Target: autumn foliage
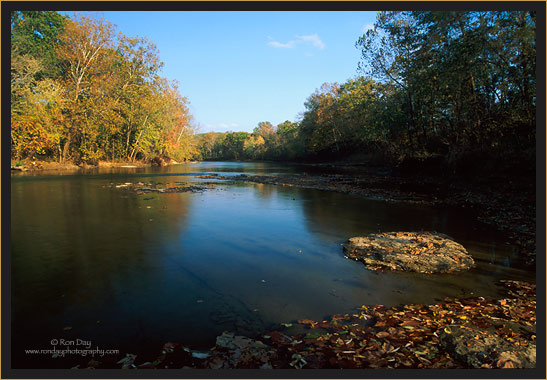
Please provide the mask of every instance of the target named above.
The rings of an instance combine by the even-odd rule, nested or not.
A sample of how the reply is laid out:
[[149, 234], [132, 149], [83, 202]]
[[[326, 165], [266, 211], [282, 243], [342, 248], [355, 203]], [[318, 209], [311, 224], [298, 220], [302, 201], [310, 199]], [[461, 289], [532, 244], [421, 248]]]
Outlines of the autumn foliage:
[[54, 12], [21, 11], [11, 13], [11, 76], [12, 158], [19, 160], [25, 158], [55, 159], [61, 162], [94, 163], [100, 160], [150, 160], [170, 158], [183, 161], [194, 155], [188, 100], [179, 93], [177, 85], [158, 75], [162, 66], [156, 46], [145, 38], [132, 38], [116, 32], [115, 26], [103, 18], [80, 15], [69, 18]]

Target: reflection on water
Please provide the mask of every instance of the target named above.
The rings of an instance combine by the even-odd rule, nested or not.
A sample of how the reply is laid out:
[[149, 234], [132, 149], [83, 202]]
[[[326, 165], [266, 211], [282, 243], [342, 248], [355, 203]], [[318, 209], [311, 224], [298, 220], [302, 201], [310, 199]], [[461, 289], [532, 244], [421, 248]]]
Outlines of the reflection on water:
[[[225, 330], [253, 336], [281, 323], [301, 318], [321, 319], [331, 314], [350, 311], [362, 304], [426, 303], [449, 296], [498, 296], [497, 279], [523, 279], [534, 282], [534, 274], [519, 266], [513, 247], [505, 243], [502, 236], [476, 223], [473, 215], [458, 211], [414, 205], [391, 204], [330, 192], [257, 184], [220, 185], [200, 193], [139, 194], [111, 186], [123, 182], [153, 181], [170, 187], [185, 182], [209, 182], [195, 177], [197, 173], [250, 174], [296, 173], [298, 168], [262, 163], [199, 163], [158, 168], [102, 169], [68, 175], [12, 175], [12, 339], [14, 367], [55, 366], [58, 361], [25, 357], [24, 348], [50, 348], [49, 343], [53, 338], [86, 339], [101, 347], [154, 356], [166, 341], [178, 341], [194, 347], [207, 348], [214, 345], [214, 338]], [[435, 230], [450, 235], [463, 244], [475, 258], [477, 267], [468, 272], [455, 275], [427, 275], [411, 273], [376, 273], [368, 271], [360, 263], [344, 259], [340, 244], [349, 237], [373, 232]]]

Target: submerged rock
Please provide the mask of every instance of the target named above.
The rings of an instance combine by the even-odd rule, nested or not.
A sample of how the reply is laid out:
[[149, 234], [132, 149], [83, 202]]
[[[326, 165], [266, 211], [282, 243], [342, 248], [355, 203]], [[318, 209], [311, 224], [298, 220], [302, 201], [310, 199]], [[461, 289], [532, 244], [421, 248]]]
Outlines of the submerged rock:
[[136, 183], [127, 182], [116, 185], [115, 184], [115, 188], [121, 188], [134, 191], [138, 194], [143, 194], [152, 192], [161, 193], [171, 193], [194, 192], [201, 192], [215, 187], [213, 186], [215, 185], [207, 184], [207, 186], [192, 185], [180, 186], [164, 187], [163, 188], [164, 184], [156, 183], [144, 183], [140, 182]]
[[372, 234], [364, 237], [352, 237], [343, 246], [347, 257], [364, 263], [369, 269], [386, 269], [427, 273], [448, 273], [468, 269], [474, 265], [474, 260], [467, 252], [463, 246], [446, 235], [434, 232], [392, 232]]

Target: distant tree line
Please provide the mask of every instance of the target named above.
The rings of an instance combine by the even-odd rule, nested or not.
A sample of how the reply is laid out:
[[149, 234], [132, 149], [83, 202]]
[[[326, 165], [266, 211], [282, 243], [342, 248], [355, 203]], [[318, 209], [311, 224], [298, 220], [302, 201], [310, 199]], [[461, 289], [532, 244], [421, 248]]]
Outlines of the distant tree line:
[[397, 165], [406, 162], [438, 162], [438, 166], [457, 172], [472, 171], [477, 168], [535, 172], [536, 92], [536, 16], [534, 11], [473, 12], [451, 11], [411, 11], [407, 12], [380, 12], [374, 25], [355, 43], [363, 55], [358, 67], [361, 75], [342, 84], [324, 84], [307, 99], [301, 119], [294, 123], [287, 121], [276, 126], [264, 121], [252, 132], [209, 133], [196, 136], [200, 158], [207, 159], [331, 160], [352, 157], [363, 161]]
[[252, 133], [244, 132], [228, 132], [224, 133], [212, 132], [195, 135], [196, 143], [199, 149], [197, 158], [212, 160], [290, 160], [300, 158], [300, 154], [304, 150], [297, 144], [301, 144], [297, 134], [299, 126], [295, 123], [286, 121], [274, 127], [270, 122], [260, 122]]
[[11, 13], [11, 147], [12, 159], [53, 159], [63, 162], [95, 162], [99, 160], [151, 160], [164, 158], [188, 159], [195, 154], [187, 99], [180, 95], [176, 83], [170, 82], [159, 75], [162, 65], [155, 45], [146, 39], [129, 37], [117, 32], [112, 24], [106, 20], [80, 15], [70, 18], [51, 11], [17, 11]]

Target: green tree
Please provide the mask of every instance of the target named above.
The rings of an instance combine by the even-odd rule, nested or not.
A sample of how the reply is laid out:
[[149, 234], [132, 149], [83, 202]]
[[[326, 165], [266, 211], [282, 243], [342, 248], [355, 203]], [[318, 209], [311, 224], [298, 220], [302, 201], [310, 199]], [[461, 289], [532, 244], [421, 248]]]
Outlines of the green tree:
[[238, 160], [247, 158], [245, 154], [244, 146], [245, 142], [249, 135], [249, 133], [245, 132], [227, 132], [224, 137], [223, 144], [223, 159], [233, 159]]
[[[404, 135], [393, 128], [389, 129], [390, 140], [396, 140], [399, 147], [409, 155], [418, 153], [443, 155], [448, 163], [456, 165], [467, 160], [470, 164], [480, 157], [489, 157], [518, 159], [519, 152], [525, 152], [530, 160], [534, 153], [535, 105], [535, 18], [534, 12], [458, 12], [454, 11], [434, 12], [380, 12], [374, 27], [356, 42], [362, 52], [361, 71], [373, 77], [382, 84], [381, 100], [397, 104], [382, 110], [378, 108], [377, 120], [384, 124], [386, 120], [394, 119], [404, 127]], [[401, 113], [396, 116], [386, 111]]]
[[219, 138], [220, 134], [216, 132], [211, 132], [199, 135], [198, 134], [198, 139], [197, 144], [199, 148], [200, 154], [200, 158], [205, 160], [210, 159], [215, 159], [217, 153], [215, 149], [216, 143]]
[[11, 14], [11, 47], [12, 57], [15, 55], [27, 55], [43, 62], [41, 69], [35, 73], [36, 79], [51, 78], [56, 78], [60, 73], [59, 60], [55, 51], [55, 46], [59, 44], [59, 35], [63, 32], [64, 28], [69, 21], [69, 18], [54, 11], [13, 11]]
[[341, 125], [340, 122], [339, 111], [336, 101], [340, 87], [338, 83], [324, 83], [321, 88], [316, 90], [305, 102], [306, 112], [305, 110], [301, 124], [301, 132], [306, 144], [306, 151], [311, 154], [329, 155], [334, 152], [339, 153], [341, 148], [340, 141], [341, 134], [340, 129]]
[[52, 79], [59, 74], [59, 69], [53, 46], [58, 42], [58, 35], [63, 29], [67, 19], [56, 12], [48, 11], [13, 11], [11, 15], [11, 130], [12, 153], [18, 160], [25, 156], [34, 157], [43, 156], [55, 150], [59, 135], [58, 126], [62, 117], [58, 106], [62, 103], [59, 88]]
[[292, 160], [303, 154], [301, 140], [299, 136], [299, 126], [298, 124], [287, 120], [277, 125], [276, 129], [277, 143], [272, 149], [272, 158], [281, 159], [281, 160], [286, 159]]

